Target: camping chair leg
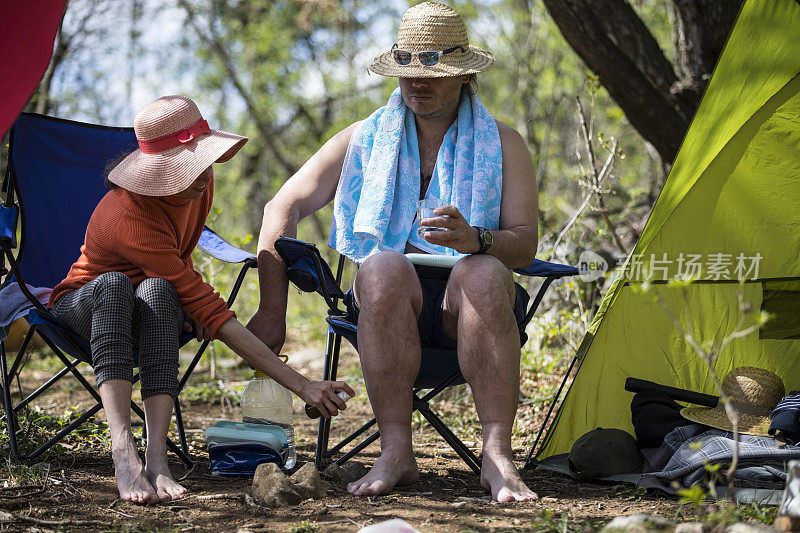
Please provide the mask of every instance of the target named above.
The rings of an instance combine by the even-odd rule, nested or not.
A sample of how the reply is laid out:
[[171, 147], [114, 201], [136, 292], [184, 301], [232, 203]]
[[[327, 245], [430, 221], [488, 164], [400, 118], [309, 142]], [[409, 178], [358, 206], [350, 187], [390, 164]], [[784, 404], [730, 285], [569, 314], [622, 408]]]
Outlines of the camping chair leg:
[[43, 444], [29, 455], [22, 457], [22, 459], [29, 460], [34, 459], [43, 453], [89, 419], [102, 409], [102, 403], [98, 403], [90, 409], [85, 412], [78, 418], [65, 427], [45, 443]]
[[188, 456], [188, 446], [182, 416], [181, 410], [178, 399], [174, 399], [174, 411], [176, 419], [176, 424], [179, 436], [179, 440], [182, 451]]
[[375, 441], [380, 436], [380, 432], [376, 431], [371, 435], [352, 449], [347, 453], [334, 462], [340, 466], [346, 463], [350, 459], [359, 453], [365, 448]]
[[556, 278], [551, 276], [545, 279], [542, 283], [533, 301], [530, 305], [528, 310], [522, 322], [525, 327], [530, 321], [533, 317], [544, 295], [551, 284]]
[[415, 409], [419, 411], [431, 425], [453, 449], [459, 456], [476, 475], [480, 476], [481, 472], [481, 463], [472, 451], [468, 448], [463, 443], [431, 409], [426, 402], [421, 402], [415, 399]]
[[[329, 326], [326, 342], [326, 352], [325, 363], [323, 371], [323, 380], [335, 380], [336, 378], [339, 356], [339, 352], [341, 345], [341, 335], [335, 334]], [[321, 417], [319, 422], [317, 442], [315, 452], [315, 464], [319, 471], [324, 469], [331, 453], [328, 449], [330, 428], [332, 421]]]
[[196, 353], [194, 357], [188, 366], [181, 379], [178, 386], [178, 392], [182, 391], [189, 379], [194, 370], [211, 341], [209, 340], [204, 340]]
[[376, 419], [372, 417], [372, 419], [353, 432], [333, 447], [327, 452], [332, 455], [339, 452], [345, 446], [365, 432], [369, 429], [376, 424]]
[[48, 381], [30, 394], [24, 399], [19, 402], [15, 407], [15, 411], [18, 411], [48, 389], [78, 365], [81, 361], [76, 359], [68, 366], [66, 366], [53, 375]]
[[6, 357], [5, 342], [0, 342], [0, 372], [2, 372], [2, 389], [6, 420], [7, 425], [12, 456], [19, 458], [17, 446], [17, 425], [16, 414], [11, 402], [10, 387], [11, 383], [7, 371], [7, 364]]
[[11, 380], [13, 380], [13, 376], [17, 373], [26, 353], [28, 346], [34, 335], [36, 331], [36, 325], [34, 325], [29, 327], [17, 353], [19, 353], [13, 364], [9, 372], [9, 376]]
[[577, 360], [577, 356], [574, 356], [570, 365], [562, 380], [558, 390], [551, 403], [545, 418], [538, 432], [535, 440], [527, 455], [523, 466], [523, 470], [526, 470], [532, 466], [534, 462], [533, 457], [534, 452], [545, 429], [556, 404], [569, 377]]

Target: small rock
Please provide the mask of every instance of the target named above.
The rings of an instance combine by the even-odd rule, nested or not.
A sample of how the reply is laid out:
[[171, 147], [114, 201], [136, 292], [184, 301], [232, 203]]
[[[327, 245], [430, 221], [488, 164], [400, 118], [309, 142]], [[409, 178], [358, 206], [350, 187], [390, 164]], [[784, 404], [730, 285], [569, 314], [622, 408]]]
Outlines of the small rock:
[[320, 499], [326, 497], [326, 490], [325, 483], [320, 476], [319, 472], [313, 463], [306, 463], [292, 475], [290, 479], [295, 489], [303, 499], [311, 498], [316, 499]]
[[646, 533], [656, 531], [660, 531], [671, 530], [674, 526], [668, 521], [663, 518], [657, 516], [637, 513], [632, 515], [615, 517], [611, 522], [604, 527], [601, 531], [606, 533], [615, 532], [640, 533]]
[[731, 525], [724, 529], [725, 533], [774, 533], [775, 530], [769, 527], [762, 525], [758, 525], [742, 523], [740, 522]]
[[334, 463], [330, 465], [323, 471], [322, 475], [337, 483], [344, 483], [346, 484], [357, 480], [366, 475], [368, 471], [366, 467], [363, 464], [355, 462], [348, 462], [342, 467]]
[[684, 523], [681, 523], [676, 526], [674, 533], [703, 533], [704, 529], [702, 523], [698, 522], [688, 522]]
[[451, 503], [451, 507], [458, 509], [466, 507], [467, 503], [466, 501], [458, 501], [460, 502], [455, 502]]
[[271, 507], [278, 507], [298, 504], [304, 499], [295, 489], [291, 481], [280, 469], [275, 463], [265, 463], [258, 466], [255, 473], [251, 490], [252, 495], [255, 501], [262, 506]]

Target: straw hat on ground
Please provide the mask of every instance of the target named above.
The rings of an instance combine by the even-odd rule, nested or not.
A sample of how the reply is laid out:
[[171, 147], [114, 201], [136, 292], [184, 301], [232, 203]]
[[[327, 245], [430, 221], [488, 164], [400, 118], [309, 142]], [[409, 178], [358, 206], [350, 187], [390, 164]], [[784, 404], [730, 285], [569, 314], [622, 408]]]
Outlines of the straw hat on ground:
[[[491, 53], [469, 44], [465, 25], [460, 15], [450, 7], [434, 2], [424, 2], [408, 9], [402, 18], [395, 47], [375, 58], [369, 69], [378, 74], [385, 76], [408, 78], [431, 78], [456, 76], [479, 73], [487, 70], [493, 66], [495, 59]], [[435, 64], [428, 66], [422, 64], [417, 53], [429, 51], [439, 52], [453, 50], [440, 55], [438, 60]], [[394, 58], [394, 49], [411, 52], [413, 59], [406, 65], [401, 65]]]
[[159, 98], [141, 110], [135, 117], [134, 129], [140, 148], [130, 154], [109, 173], [109, 181], [132, 192], [149, 196], [167, 196], [186, 190], [213, 162], [224, 162], [232, 158], [247, 141], [248, 137], [210, 129], [194, 101], [184, 96], [174, 95]]
[[[785, 387], [780, 377], [769, 371], [754, 367], [738, 367], [729, 372], [723, 379], [722, 388], [739, 414], [739, 432], [745, 434], [767, 436], [771, 420], [769, 416], [785, 394]], [[681, 410], [681, 416], [694, 422], [729, 431], [734, 430], [722, 404], [714, 408], [688, 407]]]

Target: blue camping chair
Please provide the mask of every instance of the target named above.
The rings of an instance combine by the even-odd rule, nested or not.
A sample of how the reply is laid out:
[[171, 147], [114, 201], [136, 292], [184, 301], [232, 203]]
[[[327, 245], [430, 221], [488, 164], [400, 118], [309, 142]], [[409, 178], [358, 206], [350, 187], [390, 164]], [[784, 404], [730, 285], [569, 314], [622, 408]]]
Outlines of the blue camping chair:
[[[91, 360], [89, 343], [53, 316], [37, 299], [29, 287], [53, 287], [62, 280], [79, 254], [88, 221], [96, 205], [106, 192], [102, 171], [108, 163], [138, 147], [133, 129], [99, 126], [32, 114], [21, 114], [11, 131], [7, 172], [3, 184], [5, 200], [0, 208], [0, 245], [4, 254], [0, 263], [3, 291], [18, 289], [23, 293], [29, 310], [23, 314], [30, 325], [13, 364], [8, 368], [5, 338], [0, 343], [0, 370], [2, 374], [2, 393], [12, 455], [21, 460], [33, 460], [102, 409], [99, 394], [77, 368]], [[18, 412], [70, 372], [96, 400], [96, 404], [31, 453], [22, 454], [18, 441]], [[16, 403], [12, 403], [12, 381], [23, 369], [31, 339], [37, 332], [64, 366], [50, 379]], [[244, 264], [227, 302], [232, 305], [248, 269], [256, 266], [255, 256], [231, 246], [206, 227], [198, 245], [208, 254], [223, 261]], [[191, 466], [179, 402], [175, 401], [175, 413], [180, 446], [169, 440], [167, 444], [187, 466]], [[210, 341], [204, 340], [178, 383], [183, 388]], [[143, 419], [143, 410], [132, 401], [132, 410]], [[185, 333], [180, 339], [183, 345], [194, 337]]]
[[[347, 311], [339, 308], [339, 301], [345, 296], [340, 286], [345, 262], [344, 256], [339, 257], [337, 271], [335, 276], [314, 245], [299, 240], [282, 237], [276, 243], [276, 249], [286, 264], [288, 279], [304, 292], [316, 292], [323, 297], [328, 307], [327, 323], [328, 327], [323, 380], [336, 380], [342, 338], [346, 339], [357, 349], [357, 325], [348, 319]], [[456, 436], [430, 407], [430, 402], [447, 387], [465, 383], [458, 364], [457, 350], [423, 346], [420, 369], [414, 385], [413, 396], [413, 409], [420, 412], [430, 424], [476, 474], [480, 475], [481, 463], [472, 451]], [[519, 274], [544, 278], [543, 282], [529, 306], [520, 328], [521, 346], [526, 342], [525, 326], [530, 322], [549, 286], [557, 279], [578, 274], [578, 269], [569, 266], [537, 260], [527, 268], [514, 270]], [[332, 458], [376, 424], [375, 417], [333, 446], [329, 448], [329, 438], [332, 419], [320, 418], [315, 454], [315, 462], [318, 469], [324, 469]], [[334, 461], [341, 466], [380, 436], [377, 430]], [[423, 389], [431, 389], [423, 395]]]

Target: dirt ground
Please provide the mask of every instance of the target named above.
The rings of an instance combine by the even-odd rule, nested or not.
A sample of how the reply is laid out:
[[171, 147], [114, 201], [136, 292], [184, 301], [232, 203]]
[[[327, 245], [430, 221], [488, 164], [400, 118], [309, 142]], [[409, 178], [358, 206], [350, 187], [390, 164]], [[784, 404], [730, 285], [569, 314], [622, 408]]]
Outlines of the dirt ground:
[[[110, 454], [104, 449], [48, 458], [50, 474], [46, 488], [32, 487], [24, 491], [7, 491], [15, 500], [0, 495], [0, 509], [17, 515], [0, 525], [0, 530], [60, 529], [79, 531], [289, 531], [353, 532], [366, 525], [400, 517], [422, 531], [554, 531], [565, 525], [571, 530], [592, 530], [619, 515], [642, 512], [674, 519], [681, 509], [676, 501], [633, 494], [629, 487], [578, 483], [562, 475], [538, 470], [524, 473], [524, 479], [541, 497], [540, 501], [515, 504], [494, 504], [475, 476], [436, 436], [427, 434], [415, 440], [421, 474], [421, 480], [412, 486], [399, 489], [386, 496], [368, 499], [349, 495], [343, 486], [333, 486], [325, 499], [304, 502], [297, 506], [274, 509], [259, 508], [247, 503], [245, 496], [250, 487], [250, 479], [213, 477], [209, 473], [208, 458], [198, 440], [192, 450], [199, 463], [182, 482], [191, 493], [182, 501], [143, 506], [121, 501], [117, 497]], [[313, 460], [312, 424], [304, 421], [296, 430], [304, 436], [298, 450], [298, 464]], [[376, 456], [377, 448], [371, 447], [360, 461], [368, 467]], [[186, 475], [182, 464], [175, 458], [171, 466], [176, 477]], [[188, 418], [196, 422], [203, 417], [191, 411]], [[562, 512], [568, 516], [566, 524]]]
[[[494, 504], [478, 479], [427, 424], [413, 436], [421, 475], [420, 482], [382, 497], [368, 498], [350, 496], [343, 485], [332, 485], [325, 499], [306, 501], [294, 507], [268, 509], [255, 506], [244, 496], [250, 489], [251, 479], [211, 477], [202, 432], [219, 419], [236, 419], [237, 413], [220, 403], [193, 402], [185, 406], [184, 417], [188, 429], [192, 455], [197, 459], [197, 466], [187, 473], [179, 459], [172, 457], [171, 470], [191, 492], [181, 501], [144, 506], [118, 500], [109, 448], [99, 445], [45, 456], [37, 469], [47, 469], [46, 484], [10, 489], [13, 463], [6, 459], [0, 482], [7, 486], [0, 489], [0, 531], [201, 531], [352, 532], [363, 526], [399, 517], [424, 532], [503, 531], [593, 531], [616, 516], [637, 513], [655, 514], [671, 520], [690, 519], [690, 513], [675, 500], [634, 491], [630, 486], [578, 483], [562, 475], [540, 470], [523, 472], [524, 481], [541, 496], [539, 501], [513, 504]], [[298, 466], [313, 460], [317, 423], [296, 415]], [[352, 405], [334, 424], [333, 437], [358, 426], [370, 413], [368, 405]], [[64, 389], [44, 407], [55, 414], [83, 400], [83, 392]], [[516, 458], [520, 464], [535, 435], [523, 435], [514, 441]], [[374, 443], [357, 460], [369, 467], [380, 449]], [[518, 417], [533, 420], [541, 416], [522, 406]], [[310, 376], [317, 371], [313, 368], [305, 368]]]

